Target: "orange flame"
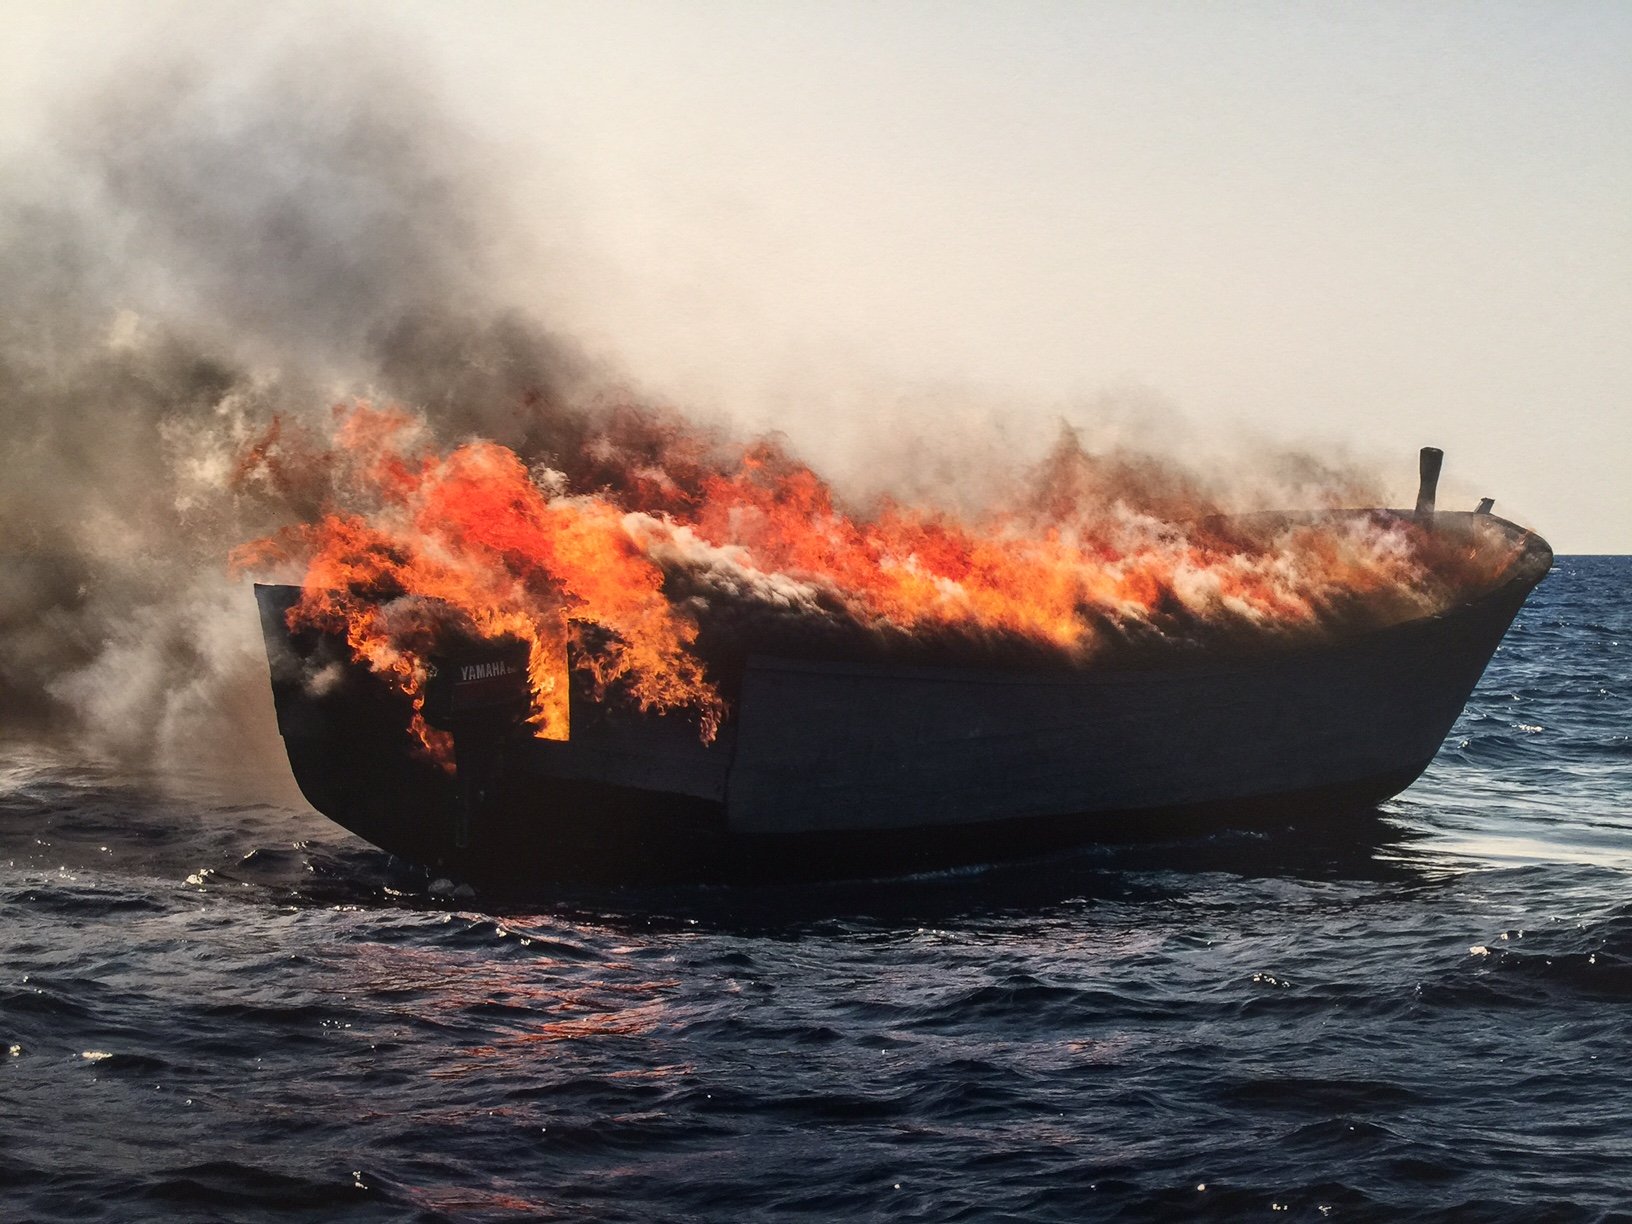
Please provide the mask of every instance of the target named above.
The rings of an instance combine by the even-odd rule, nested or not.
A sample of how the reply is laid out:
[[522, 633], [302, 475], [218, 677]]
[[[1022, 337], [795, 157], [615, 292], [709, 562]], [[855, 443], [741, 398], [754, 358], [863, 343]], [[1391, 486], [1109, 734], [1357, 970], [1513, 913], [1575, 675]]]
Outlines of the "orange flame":
[[699, 649], [699, 634], [726, 606], [772, 611], [797, 623], [825, 618], [879, 638], [1022, 642], [1076, 666], [1122, 643], [1208, 641], [1224, 635], [1295, 636], [1390, 623], [1440, 607], [1499, 578], [1513, 554], [1386, 515], [1220, 517], [1200, 482], [1149, 463], [1095, 460], [1068, 435], [1011, 505], [969, 524], [933, 511], [886, 503], [865, 517], [843, 509], [826, 482], [770, 440], [733, 451], [671, 417], [629, 409], [612, 413], [576, 454], [557, 457], [563, 468], [528, 467], [516, 452], [488, 440], [440, 450], [413, 413], [358, 404], [338, 407], [332, 444], [318, 448], [273, 426], [241, 456], [237, 479], [281, 490], [323, 491], [324, 509], [310, 521], [237, 550], [237, 567], [303, 564], [302, 594], [290, 624], [344, 636], [356, 658], [415, 699], [415, 729], [434, 752], [446, 747], [419, 715], [428, 659], [451, 637], [513, 636], [529, 643], [536, 734], [566, 738], [569, 652], [602, 698], [614, 693], [648, 712], [691, 711], [708, 741], [727, 713]]
[[664, 598], [662, 573], [632, 544], [619, 510], [602, 499], [547, 496], [514, 452], [491, 442], [472, 442], [440, 455], [423, 440], [409, 414], [358, 405], [341, 416], [333, 453], [339, 486], [367, 507], [362, 513], [330, 510], [317, 521], [243, 547], [233, 557], [238, 568], [259, 568], [281, 560], [304, 560], [303, 596], [290, 613], [291, 625], [344, 635], [356, 658], [415, 698], [416, 729], [429, 746], [438, 740], [420, 718], [427, 660], [451, 634], [515, 637], [529, 643], [536, 731], [545, 738], [565, 738], [568, 729], [565, 668], [568, 642], [587, 624], [605, 631], [609, 641], [592, 655], [593, 675], [600, 690], [617, 685], [645, 711], [690, 707], [699, 714], [705, 739], [713, 737], [725, 708], [688, 649], [697, 629]]

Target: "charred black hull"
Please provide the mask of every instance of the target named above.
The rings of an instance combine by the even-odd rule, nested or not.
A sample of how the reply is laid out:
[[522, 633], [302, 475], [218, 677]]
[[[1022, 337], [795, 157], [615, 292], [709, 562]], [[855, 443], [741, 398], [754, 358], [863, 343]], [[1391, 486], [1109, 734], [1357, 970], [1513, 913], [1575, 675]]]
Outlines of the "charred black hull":
[[1372, 806], [1405, 789], [1426, 769], [1551, 554], [1538, 538], [1510, 529], [1527, 551], [1507, 583], [1447, 612], [1317, 647], [1133, 669], [1051, 673], [748, 656], [732, 695], [736, 715], [708, 745], [686, 719], [641, 716], [573, 693], [570, 741], [536, 741], [522, 729], [484, 738], [478, 787], [426, 758], [408, 732], [409, 702], [349, 658], [343, 642], [286, 627], [296, 588], [257, 586], [279, 721], [295, 777], [312, 806], [380, 848], [453, 878], [522, 885], [553, 880], [729, 880], [887, 875], [1040, 853], [1064, 846], [1200, 827], [1233, 827]]

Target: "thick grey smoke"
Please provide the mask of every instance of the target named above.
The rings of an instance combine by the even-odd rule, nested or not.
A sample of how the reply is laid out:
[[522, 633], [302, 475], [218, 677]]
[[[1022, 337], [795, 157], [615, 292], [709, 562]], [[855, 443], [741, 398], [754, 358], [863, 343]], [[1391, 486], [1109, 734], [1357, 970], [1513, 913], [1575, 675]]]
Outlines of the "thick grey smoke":
[[210, 766], [212, 756], [243, 766], [246, 747], [274, 748], [251, 599], [225, 571], [231, 547], [276, 525], [274, 508], [231, 492], [232, 455], [277, 417], [318, 422], [337, 396], [358, 392], [417, 404], [446, 437], [478, 432], [543, 455], [570, 442], [580, 419], [569, 405], [596, 382], [589, 360], [501, 299], [501, 271], [526, 255], [481, 150], [452, 125], [401, 54], [371, 59], [351, 47], [321, 55], [287, 55], [249, 69], [181, 58], [127, 72], [59, 108], [40, 148], [0, 178], [0, 732], [62, 735], [83, 746], [167, 767]]
[[[58, 109], [39, 148], [0, 177], [0, 734], [63, 737], [82, 747], [168, 769], [225, 767], [219, 776], [285, 776], [272, 727], [263, 655], [248, 585], [227, 575], [229, 551], [313, 509], [234, 482], [236, 459], [278, 420], [288, 435], [326, 435], [331, 404], [353, 393], [415, 405], [444, 442], [476, 433], [510, 445], [534, 464], [599, 453], [584, 443], [612, 382], [596, 361], [513, 303], [517, 268], [545, 277], [525, 225], [507, 211], [503, 165], [445, 113], [411, 54], [350, 45], [252, 60], [149, 56]], [[1068, 425], [1051, 448], [1050, 430], [1020, 430], [1004, 406], [941, 388], [895, 402], [888, 418], [818, 457], [857, 501], [886, 496], [966, 511], [998, 499], [1038, 464], [1066, 479], [1086, 462], [1079, 441], [1109, 460], [1091, 465], [1182, 501], [1229, 510], [1249, 484], [1235, 467], [1227, 485], [1155, 464], [1144, 452], [1154, 441], [1171, 450], [1173, 425], [1147, 403], [1091, 402], [1060, 413]], [[1260, 465], [1253, 491], [1292, 488], [1294, 496], [1249, 497], [1260, 505], [1370, 500], [1348, 470], [1327, 470], [1295, 456]]]

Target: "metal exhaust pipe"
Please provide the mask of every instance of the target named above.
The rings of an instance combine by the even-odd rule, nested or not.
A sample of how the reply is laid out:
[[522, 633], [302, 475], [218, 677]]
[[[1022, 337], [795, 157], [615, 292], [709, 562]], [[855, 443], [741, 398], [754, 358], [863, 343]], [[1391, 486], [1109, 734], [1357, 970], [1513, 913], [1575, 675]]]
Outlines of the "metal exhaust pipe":
[[1444, 456], [1441, 449], [1433, 447], [1423, 447], [1420, 452], [1419, 461], [1420, 482], [1415, 512], [1418, 517], [1429, 517], [1434, 513], [1437, 485]]

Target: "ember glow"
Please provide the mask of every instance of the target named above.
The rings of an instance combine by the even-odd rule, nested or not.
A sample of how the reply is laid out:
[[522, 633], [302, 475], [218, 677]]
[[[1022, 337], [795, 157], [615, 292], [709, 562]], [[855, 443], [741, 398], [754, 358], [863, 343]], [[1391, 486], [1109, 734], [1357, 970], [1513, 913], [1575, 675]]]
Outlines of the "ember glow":
[[[933, 509], [886, 503], [861, 510], [842, 505], [830, 485], [773, 439], [730, 445], [666, 413], [620, 408], [581, 432], [576, 452], [528, 458], [488, 439], [440, 447], [414, 412], [354, 403], [335, 408], [333, 435], [320, 440], [273, 425], [241, 453], [236, 484], [320, 508], [310, 519], [236, 550], [240, 571], [299, 566], [303, 593], [290, 624], [343, 636], [358, 660], [421, 703], [428, 662], [452, 638], [516, 637], [529, 644], [536, 735], [567, 738], [569, 662], [584, 673], [595, 696], [655, 712], [687, 711], [709, 741], [729, 712], [724, 658], [761, 649], [1088, 667], [1206, 646], [1265, 646], [1382, 626], [1439, 609], [1495, 583], [1514, 558], [1475, 535], [1431, 531], [1399, 515], [1220, 515], [1203, 482], [1165, 464], [1088, 456], [1069, 432], [1005, 504], [967, 522]], [[421, 739], [439, 751], [439, 735], [416, 719]]]
[[[585, 659], [602, 691], [615, 684], [646, 711], [691, 707], [700, 717], [704, 738], [713, 737], [724, 709], [688, 648], [696, 627], [664, 597], [662, 572], [635, 545], [616, 506], [606, 499], [551, 495], [512, 450], [491, 442], [471, 442], [443, 454], [425, 444], [414, 420], [404, 412], [356, 406], [341, 414], [331, 450], [309, 456], [305, 476], [329, 479], [351, 492], [360, 509], [331, 509], [317, 520], [239, 549], [235, 563], [245, 567], [297, 555], [305, 560], [304, 596], [291, 615], [292, 624], [342, 634], [358, 659], [421, 701], [427, 661], [452, 633], [490, 637], [515, 636], [529, 643], [536, 731], [545, 738], [567, 737], [566, 670], [568, 642], [589, 627], [600, 631], [597, 650]], [[262, 473], [285, 483], [291, 478], [274, 428], [245, 455], [240, 481]], [[437, 736], [416, 717], [421, 737], [434, 746]]]

